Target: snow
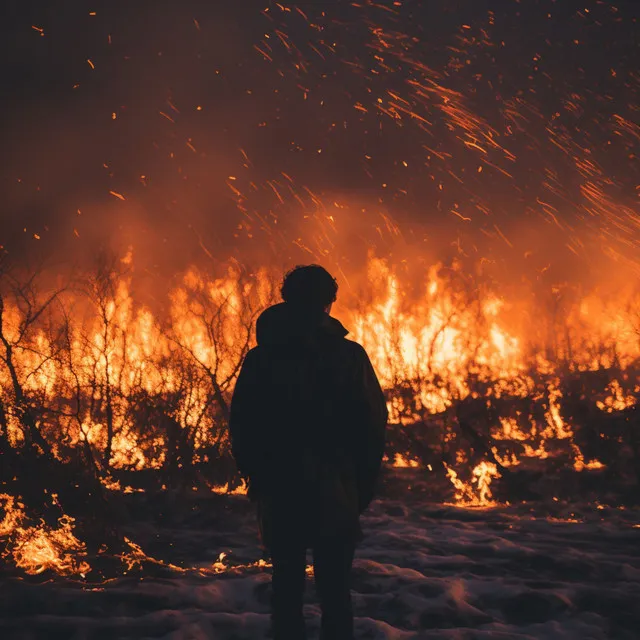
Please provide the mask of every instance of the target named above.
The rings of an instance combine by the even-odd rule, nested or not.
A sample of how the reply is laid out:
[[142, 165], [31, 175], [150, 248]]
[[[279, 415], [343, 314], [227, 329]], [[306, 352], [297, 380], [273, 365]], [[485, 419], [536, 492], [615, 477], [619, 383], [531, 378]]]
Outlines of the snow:
[[[521, 504], [474, 511], [430, 502], [411, 493], [401, 497], [388, 497], [375, 501], [363, 519], [365, 535], [354, 562], [353, 585], [357, 638], [378, 640], [503, 638], [508, 639], [637, 639], [640, 635], [640, 549], [640, 510], [578, 504]], [[267, 637], [269, 622], [269, 567], [248, 566], [260, 559], [252, 507], [243, 496], [193, 497], [179, 514], [169, 512], [151, 521], [146, 510], [131, 508], [140, 518], [129, 521], [127, 534], [152, 556], [188, 569], [182, 573], [163, 566], [145, 565], [144, 570], [106, 580], [71, 580], [53, 576], [33, 578], [12, 574], [3, 578], [0, 605], [0, 637], [7, 640], [88, 639], [244, 640]], [[310, 583], [304, 608], [311, 640], [318, 637], [320, 612]], [[224, 551], [230, 570], [216, 575], [210, 569]], [[144, 494], [129, 499], [144, 502]]]

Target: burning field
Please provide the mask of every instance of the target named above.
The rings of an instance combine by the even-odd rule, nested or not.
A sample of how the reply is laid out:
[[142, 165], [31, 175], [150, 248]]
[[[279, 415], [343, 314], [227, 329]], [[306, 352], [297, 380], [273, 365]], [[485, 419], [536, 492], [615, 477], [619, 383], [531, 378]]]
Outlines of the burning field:
[[[402, 290], [401, 276], [386, 261], [370, 258], [366, 290], [353, 296], [363, 307], [343, 305], [339, 311], [368, 350], [382, 380], [391, 413], [382, 497], [366, 520], [369, 535], [355, 569], [364, 637], [396, 638], [411, 630], [468, 627], [492, 637], [583, 637], [631, 637], [639, 621], [626, 611], [618, 579], [637, 595], [640, 561], [635, 550], [640, 522], [637, 493], [640, 464], [637, 302], [632, 294], [623, 304], [587, 297], [565, 307], [552, 324], [509, 305], [479, 281], [470, 286], [461, 265], [434, 265], [425, 275], [424, 292], [411, 302]], [[268, 562], [261, 560], [251, 510], [231, 457], [227, 429], [229, 399], [240, 363], [253, 340], [252, 325], [258, 312], [276, 296], [276, 273], [232, 271], [217, 280], [191, 268], [169, 294], [168, 315], [163, 320], [131, 299], [130, 257], [68, 288], [42, 295], [35, 279], [13, 284], [2, 298], [1, 333], [3, 363], [1, 524], [5, 580], [20, 590], [7, 599], [3, 625], [11, 637], [256, 637], [266, 626]], [[615, 602], [614, 613], [596, 606], [601, 596]], [[127, 613], [115, 614], [111, 598], [121, 599]], [[599, 579], [598, 589], [573, 582]], [[78, 612], [86, 606], [98, 612], [88, 617]], [[42, 596], [61, 608], [43, 607]]]
[[[297, 263], [320, 262], [337, 276], [341, 288], [333, 312], [367, 350], [384, 388], [391, 417], [381, 495], [365, 518], [367, 536], [357, 557], [354, 582], [357, 627], [363, 638], [637, 638], [640, 621], [633, 605], [640, 595], [640, 510], [640, 246], [637, 18], [630, 3], [488, 0], [449, 2], [255, 3], [204, 8], [195, 2], [134, 7], [77, 1], [55, 15], [40, 2], [14, 12], [2, 32], [17, 62], [8, 80], [14, 100], [3, 113], [7, 133], [1, 177], [5, 196], [0, 263], [0, 553], [3, 586], [0, 631], [7, 638], [255, 638], [267, 630], [269, 562], [261, 556], [245, 488], [232, 460], [227, 430], [231, 395], [259, 313], [278, 300], [283, 271]], [[319, 612], [310, 599], [306, 612], [317, 629]]]

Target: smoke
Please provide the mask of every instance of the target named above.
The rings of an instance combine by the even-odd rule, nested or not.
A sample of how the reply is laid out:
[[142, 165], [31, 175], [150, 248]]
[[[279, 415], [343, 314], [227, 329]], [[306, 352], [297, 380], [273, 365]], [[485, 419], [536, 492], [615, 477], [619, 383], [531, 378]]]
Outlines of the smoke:
[[458, 260], [481, 264], [506, 279], [593, 279], [616, 264], [634, 268], [637, 250], [637, 112], [638, 77], [633, 65], [633, 25], [625, 5], [610, 7], [594, 1], [557, 3], [447, 2], [436, 10], [429, 3], [281, 4], [249, 1], [240, 3], [72, 2], [54, 11], [44, 2], [15, 5], [2, 28], [7, 51], [10, 102], [3, 107], [2, 192], [2, 244], [16, 262], [33, 253], [61, 262], [89, 263], [98, 251], [122, 253], [133, 247], [138, 268], [168, 277], [196, 261], [266, 263], [285, 268], [293, 262], [326, 262], [349, 280], [358, 276], [370, 253], [388, 256], [400, 268], [419, 270], [426, 262]]

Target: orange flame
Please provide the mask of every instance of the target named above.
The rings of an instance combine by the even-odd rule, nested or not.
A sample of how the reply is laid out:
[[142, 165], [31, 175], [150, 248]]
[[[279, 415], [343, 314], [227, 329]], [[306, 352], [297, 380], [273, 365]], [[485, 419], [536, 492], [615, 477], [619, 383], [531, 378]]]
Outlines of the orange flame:
[[7, 538], [9, 543], [3, 556], [11, 554], [16, 565], [30, 575], [36, 575], [50, 570], [61, 575], [86, 575], [91, 569], [89, 564], [80, 558], [86, 555], [86, 546], [76, 538], [73, 532], [74, 519], [66, 515], [59, 517], [57, 528], [49, 527], [42, 521], [36, 526], [22, 526], [25, 519], [24, 505], [8, 494], [0, 494], [0, 503], [5, 514], [0, 524], [0, 538]]

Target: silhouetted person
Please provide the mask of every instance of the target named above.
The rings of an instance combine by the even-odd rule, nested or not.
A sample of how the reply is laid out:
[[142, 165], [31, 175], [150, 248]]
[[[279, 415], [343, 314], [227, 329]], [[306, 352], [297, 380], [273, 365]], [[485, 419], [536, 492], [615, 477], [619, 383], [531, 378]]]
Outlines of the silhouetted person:
[[257, 345], [245, 358], [233, 397], [230, 424], [233, 452], [238, 468], [249, 484], [249, 497], [257, 503], [262, 540], [273, 560], [272, 620], [275, 640], [304, 640], [303, 598], [307, 548], [313, 549], [315, 581], [322, 609], [322, 639], [327, 640], [352, 640], [353, 618], [350, 589], [350, 575], [356, 544], [361, 536], [359, 515], [371, 502], [383, 452], [387, 412], [384, 396], [365, 350], [357, 343], [344, 339], [348, 332], [339, 321], [328, 315], [338, 289], [335, 279], [320, 265], [299, 266], [286, 275], [280, 292], [284, 301], [263, 311], [256, 324]]

